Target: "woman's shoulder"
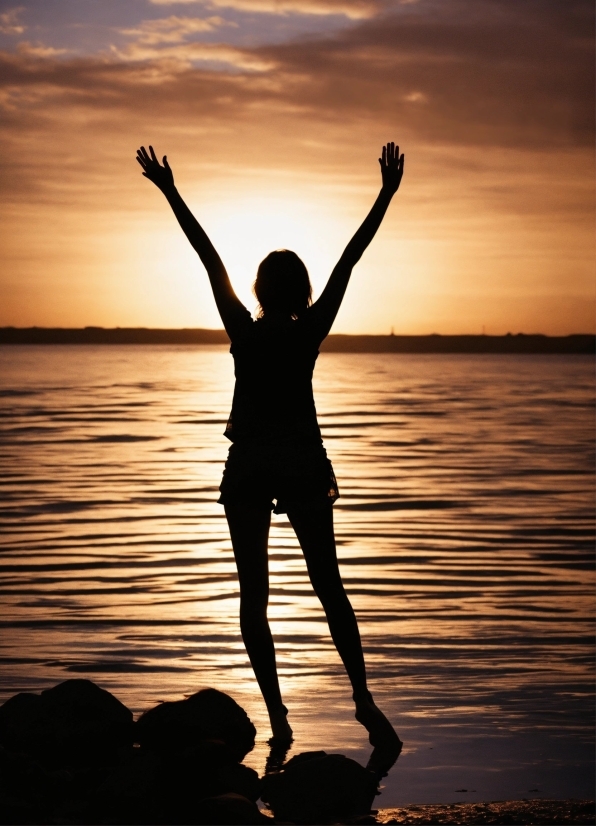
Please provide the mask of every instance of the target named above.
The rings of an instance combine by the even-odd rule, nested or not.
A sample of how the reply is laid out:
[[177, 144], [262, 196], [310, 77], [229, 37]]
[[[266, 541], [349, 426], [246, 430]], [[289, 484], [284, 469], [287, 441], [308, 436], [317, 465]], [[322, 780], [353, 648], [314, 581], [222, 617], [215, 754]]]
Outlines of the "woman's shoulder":
[[233, 330], [228, 330], [228, 334], [231, 342], [230, 351], [232, 355], [245, 348], [250, 341], [254, 339], [254, 334], [256, 327], [256, 322], [247, 311], [247, 315], [242, 319], [241, 323], [234, 326]]
[[255, 327], [255, 321], [248, 310], [244, 310], [246, 312], [238, 316], [232, 329], [229, 333], [232, 340], [249, 332]]
[[310, 305], [297, 321], [299, 323], [304, 336], [318, 345], [320, 345], [323, 340], [326, 336], [326, 332], [323, 331], [319, 315], [316, 311], [314, 305]]

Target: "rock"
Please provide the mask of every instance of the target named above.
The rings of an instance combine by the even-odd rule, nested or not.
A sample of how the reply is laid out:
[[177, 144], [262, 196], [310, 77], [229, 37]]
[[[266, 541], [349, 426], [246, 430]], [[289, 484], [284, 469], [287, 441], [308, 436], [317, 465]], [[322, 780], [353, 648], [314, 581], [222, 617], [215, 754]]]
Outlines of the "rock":
[[[40, 694], [18, 694], [0, 707], [0, 822], [31, 823], [181, 824], [224, 823], [267, 823], [269, 819], [259, 813], [256, 803], [263, 785], [255, 771], [238, 763], [253, 746], [256, 730], [243, 709], [226, 694], [209, 688], [181, 702], [163, 704], [145, 713], [135, 728], [131, 712], [113, 696], [87, 680], [70, 680]], [[132, 748], [135, 732], [142, 748]]]
[[142, 748], [155, 750], [163, 752], [178, 751], [206, 740], [222, 741], [226, 745], [234, 759], [239, 763], [254, 746], [256, 730], [245, 711], [228, 695], [213, 688], [208, 688], [200, 691], [185, 700], [161, 703], [143, 714], [136, 723], [135, 738]]
[[112, 695], [88, 680], [77, 679], [67, 681], [43, 692], [41, 696], [33, 694], [17, 694], [0, 707], [0, 744], [11, 751], [20, 752], [36, 758], [45, 766], [52, 768], [74, 766], [105, 765], [114, 763], [121, 748], [132, 745], [132, 713]]
[[216, 825], [223, 824], [229, 825], [238, 824], [272, 824], [272, 819], [262, 814], [255, 803], [238, 794], [229, 793], [205, 799], [196, 807], [193, 820], [188, 822], [195, 824], [212, 824]]
[[336, 822], [368, 815], [377, 791], [377, 781], [374, 773], [341, 754], [330, 754], [320, 751], [303, 753], [292, 758], [280, 772], [266, 775], [263, 782], [262, 800], [270, 806], [277, 820], [299, 823], [315, 823]]
[[225, 788], [227, 793], [235, 793], [244, 797], [255, 803], [260, 796], [262, 789], [262, 783], [256, 771], [248, 767], [241, 764], [233, 764], [222, 768], [220, 772], [220, 779], [221, 785]]
[[133, 749], [112, 772], [93, 796], [93, 808], [105, 822], [146, 823], [195, 823], [197, 804], [203, 799], [234, 793], [253, 803], [260, 797], [261, 783], [255, 771], [237, 763], [223, 742], [200, 741], [195, 746], [179, 751], [160, 752], [147, 749]]
[[0, 824], [11, 824], [11, 826], [36, 826], [49, 822], [45, 816], [44, 811], [31, 802], [2, 795], [0, 798]]
[[101, 822], [146, 823], [160, 823], [164, 782], [163, 784], [163, 766], [159, 756], [151, 752], [143, 752], [139, 749], [132, 750], [89, 797], [90, 808]]
[[12, 753], [0, 746], [0, 787], [3, 793], [8, 793], [14, 798], [20, 798], [31, 802], [35, 801], [46, 806], [52, 805], [57, 801], [62, 800], [71, 790], [73, 777], [71, 773], [65, 769], [49, 770], [45, 769], [40, 763], [24, 754]]
[[256, 772], [248, 767], [237, 764], [228, 748], [222, 743], [201, 740], [199, 743], [178, 753], [170, 753], [163, 757], [162, 788], [162, 797], [167, 803], [169, 811], [174, 806], [173, 812], [181, 822], [186, 822], [185, 818], [192, 816], [197, 800], [229, 793], [238, 793], [254, 801], [260, 796], [261, 783]]
[[6, 750], [28, 754], [35, 753], [41, 736], [40, 728], [46, 725], [41, 705], [41, 695], [27, 693], [20, 693], [7, 700], [0, 708], [0, 743]]

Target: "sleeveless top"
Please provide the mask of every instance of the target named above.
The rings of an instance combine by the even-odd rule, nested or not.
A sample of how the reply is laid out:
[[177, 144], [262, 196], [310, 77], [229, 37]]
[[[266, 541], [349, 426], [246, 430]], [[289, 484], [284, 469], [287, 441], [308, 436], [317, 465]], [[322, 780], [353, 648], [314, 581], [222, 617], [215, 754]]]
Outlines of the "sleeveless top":
[[236, 380], [231, 411], [224, 435], [234, 442], [254, 440], [267, 442], [292, 439], [321, 443], [321, 438], [312, 389], [312, 377], [321, 339], [307, 312], [304, 318], [296, 320], [268, 320], [264, 318], [254, 321], [249, 317], [233, 335], [230, 351], [234, 359]]

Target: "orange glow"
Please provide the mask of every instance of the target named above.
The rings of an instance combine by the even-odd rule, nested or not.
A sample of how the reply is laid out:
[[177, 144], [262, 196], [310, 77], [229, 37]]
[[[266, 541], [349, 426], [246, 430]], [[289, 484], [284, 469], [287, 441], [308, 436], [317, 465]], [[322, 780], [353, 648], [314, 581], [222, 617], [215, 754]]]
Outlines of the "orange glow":
[[[379, 185], [377, 157], [382, 142], [395, 138], [406, 153], [405, 179], [378, 235], [355, 272], [334, 332], [469, 333], [542, 332], [556, 334], [594, 331], [592, 103], [590, 88], [592, 44], [580, 14], [561, 26], [557, 18], [512, 7], [501, 21], [482, 3], [474, 3], [474, 21], [462, 20], [448, 3], [431, 13], [423, 4], [405, 3], [383, 13], [372, 1], [302, 0], [283, 5], [239, 0], [216, 4], [218, 14], [201, 15], [201, 4], [187, 3], [182, 11], [164, 0], [140, 7], [121, 3], [110, 28], [74, 16], [70, 6], [64, 6], [64, 25], [61, 35], [47, 24], [43, 4], [14, 8], [0, 25], [4, 158], [7, 170], [2, 206], [0, 325], [220, 327], [203, 271], [174, 221], [162, 196], [142, 177], [133, 157], [138, 145], [150, 143], [170, 158], [179, 188], [215, 240], [243, 299], [253, 309], [250, 287], [258, 260], [272, 248], [289, 245], [306, 260], [317, 291], [372, 203]], [[286, 26], [281, 42], [276, 25]]]

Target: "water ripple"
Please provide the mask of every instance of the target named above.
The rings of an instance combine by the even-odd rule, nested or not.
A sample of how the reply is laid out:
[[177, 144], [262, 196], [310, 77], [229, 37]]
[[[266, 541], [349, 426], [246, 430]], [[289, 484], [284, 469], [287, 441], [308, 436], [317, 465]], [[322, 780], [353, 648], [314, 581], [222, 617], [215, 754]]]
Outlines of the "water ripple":
[[[405, 767], [447, 742], [460, 765], [476, 765], [465, 746], [490, 730], [504, 736], [553, 736], [562, 755], [567, 735], [577, 748], [592, 738], [594, 535], [593, 368], [588, 357], [534, 356], [451, 356], [323, 353], [317, 365], [315, 391], [324, 437], [338, 476], [341, 496], [335, 507], [338, 548], [345, 583], [359, 618], [373, 690], [400, 725], [407, 747], [400, 761]], [[217, 488], [228, 444], [222, 436], [233, 387], [232, 362], [224, 347], [7, 347], [0, 352], [1, 594], [0, 690], [3, 699], [20, 689], [37, 690], [74, 675], [94, 678], [138, 711], [159, 699], [176, 698], [202, 684], [220, 685], [246, 704], [264, 735], [251, 759], [264, 762], [265, 715], [239, 635], [236, 573]], [[362, 734], [351, 718], [348, 687], [287, 519], [275, 516], [271, 536], [271, 618], [285, 698], [292, 708], [301, 748], [332, 748], [361, 755]], [[515, 753], [534, 754], [533, 739]]]

